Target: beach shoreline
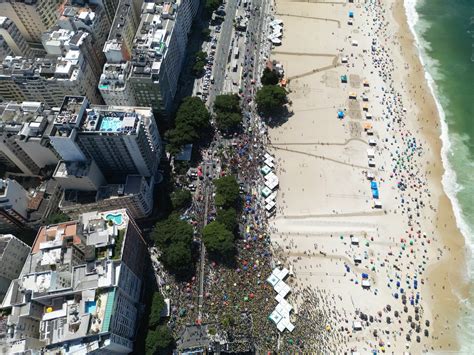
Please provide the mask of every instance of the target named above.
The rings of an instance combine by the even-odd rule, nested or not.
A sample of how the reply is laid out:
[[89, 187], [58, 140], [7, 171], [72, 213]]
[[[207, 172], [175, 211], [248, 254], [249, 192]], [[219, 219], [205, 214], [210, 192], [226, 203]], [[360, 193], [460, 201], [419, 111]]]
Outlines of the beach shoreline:
[[[408, 24], [402, 0], [384, 2], [384, 8], [375, 8], [389, 22], [377, 28], [362, 3], [303, 3], [277, 1], [275, 17], [285, 20], [285, 34], [282, 47], [274, 49], [271, 58], [282, 62], [290, 80], [289, 89], [294, 115], [283, 125], [270, 129], [270, 148], [277, 158], [280, 187], [277, 217], [271, 222], [272, 240], [281, 260], [295, 270], [295, 301], [303, 311], [308, 289], [318, 289], [321, 303], [335, 308], [324, 319], [322, 326], [342, 329], [327, 340], [327, 351], [337, 344], [343, 344], [349, 350], [367, 350], [385, 346], [391, 351], [459, 351], [455, 325], [460, 315], [460, 300], [468, 295], [467, 285], [463, 267], [466, 263], [465, 241], [457, 227], [451, 203], [443, 189], [439, 113], [425, 78], [413, 37]], [[364, 173], [374, 171], [384, 199], [383, 210], [374, 210], [370, 204], [371, 199]], [[378, 142], [375, 155], [377, 169], [368, 169], [366, 161], [367, 138], [360, 126], [373, 125]], [[379, 32], [382, 62], [370, 63], [371, 31], [365, 32], [363, 20]], [[400, 283], [406, 282], [409, 304], [421, 288], [421, 297], [413, 303], [413, 311], [402, 305], [397, 305]], [[350, 322], [361, 317], [361, 313], [375, 316], [375, 323], [368, 321], [361, 332], [354, 332]], [[367, 110], [362, 102], [347, 99], [348, 90], [368, 96]], [[398, 177], [415, 187], [402, 193], [393, 185]], [[370, 291], [361, 289], [359, 284], [365, 272], [372, 283]], [[388, 171], [397, 153], [403, 169], [396, 165], [391, 175]], [[340, 121], [335, 118], [338, 109], [343, 107], [348, 117]], [[355, 11], [354, 25], [347, 26], [347, 11]], [[407, 143], [410, 151], [408, 156], [393, 147]], [[343, 74], [349, 75], [349, 85], [341, 85], [338, 78]], [[406, 227], [406, 218], [416, 209], [418, 214]], [[420, 318], [418, 325], [402, 322], [407, 316], [411, 319]], [[344, 54], [348, 56], [350, 64], [342, 65], [339, 61]], [[364, 120], [365, 110], [373, 114], [374, 119]], [[359, 254], [365, 255], [356, 266], [353, 260]], [[361, 244], [353, 245], [350, 234], [359, 239]], [[362, 298], [371, 302], [370, 308], [357, 300]], [[413, 280], [419, 280], [422, 284], [413, 289]], [[370, 88], [361, 85], [363, 79], [370, 82]], [[391, 43], [384, 43], [382, 38], [390, 38]], [[416, 168], [415, 178], [408, 173]], [[404, 131], [400, 137], [395, 126]], [[429, 320], [430, 326], [422, 326], [425, 320]], [[379, 335], [387, 329], [391, 335]], [[391, 307], [400, 311], [397, 317]], [[416, 309], [419, 300], [421, 315]], [[309, 34], [302, 38], [297, 33]], [[395, 291], [394, 280], [399, 280]]]

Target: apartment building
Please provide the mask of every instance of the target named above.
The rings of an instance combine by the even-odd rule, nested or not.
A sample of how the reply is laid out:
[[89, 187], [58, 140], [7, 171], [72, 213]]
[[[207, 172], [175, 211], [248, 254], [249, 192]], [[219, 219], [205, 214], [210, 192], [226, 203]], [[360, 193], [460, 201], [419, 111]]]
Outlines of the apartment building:
[[107, 59], [107, 63], [121, 63], [130, 60], [131, 56], [133, 41], [136, 32], [140, 21], [140, 10], [143, 0], [121, 0], [118, 5], [117, 11], [107, 40], [104, 46], [103, 51]]
[[19, 102], [28, 101], [34, 101], [43, 102], [49, 107], [60, 107], [65, 95], [77, 95], [86, 96], [92, 102], [98, 104], [102, 103], [102, 99], [97, 89], [98, 77], [94, 75], [94, 72], [85, 59], [80, 50], [68, 50], [64, 57], [50, 58], [27, 59], [22, 57], [6, 57], [0, 69], [0, 98], [6, 101], [15, 101]]
[[44, 33], [42, 37], [42, 44], [47, 54], [52, 57], [68, 57], [68, 51], [79, 51], [84, 59], [85, 66], [90, 68], [94, 77], [98, 77], [102, 74], [102, 69], [105, 59], [102, 53], [98, 53], [96, 49], [91, 35], [83, 30], [78, 30], [78, 31], [63, 29], [56, 26], [49, 31]]
[[102, 97], [106, 105], [119, 106], [136, 106], [135, 98], [130, 84], [128, 78], [130, 74], [131, 65], [129, 61], [121, 64], [110, 63], [106, 63], [103, 68], [103, 71], [100, 78], [98, 87]]
[[0, 234], [0, 302], [2, 301], [12, 280], [18, 278], [28, 255], [32, 249], [29, 246], [11, 234]]
[[38, 102], [24, 102], [20, 104], [13, 102], [0, 103], [0, 163], [6, 170], [13, 171], [18, 171], [28, 175], [38, 175], [43, 168], [56, 165], [59, 159], [56, 153], [49, 143], [49, 136], [53, 128], [54, 118], [54, 114], [51, 110], [46, 110], [43, 104]]
[[84, 213], [76, 221], [41, 227], [19, 278], [12, 281], [2, 304], [2, 309], [8, 309], [10, 313], [6, 322], [6, 338], [2, 350], [7, 353], [28, 351], [46, 354], [71, 353], [83, 354], [128, 353], [133, 350], [133, 341], [136, 333], [145, 257], [146, 253], [146, 244], [135, 222], [124, 208], [110, 211]]
[[104, 210], [118, 208], [125, 208], [134, 219], [139, 219], [149, 216], [153, 209], [153, 195], [154, 177], [145, 178], [139, 175], [127, 175], [123, 184], [108, 184], [100, 186], [96, 191], [87, 191], [75, 189], [64, 190], [59, 203], [59, 209], [71, 218], [76, 218], [79, 214], [94, 210]]
[[199, 0], [181, 0], [183, 1], [165, 2], [160, 4], [146, 3], [143, 7], [142, 19], [134, 41], [134, 49], [132, 55], [132, 70], [129, 79], [133, 89], [136, 103], [140, 106], [149, 106], [155, 111], [166, 115], [170, 113], [177, 89], [179, 77], [184, 61], [188, 34], [199, 5]]
[[29, 200], [28, 193], [19, 183], [14, 180], [8, 179], [0, 179], [0, 232], [4, 233], [26, 228], [26, 223], [28, 220], [28, 211], [27, 211]]
[[46, 31], [52, 26], [53, 26], [58, 18], [60, 6], [62, 2], [61, 0], [0, 0], [0, 14], [8, 18], [13, 21], [26, 41], [31, 42], [40, 43], [42, 33]]
[[13, 21], [8, 18], [4, 16], [0, 16], [0, 60], [2, 60], [7, 56], [24, 56], [28, 57], [33, 55], [33, 52], [30, 46], [20, 32], [18, 28]]
[[117, 106], [90, 105], [85, 97], [72, 97], [66, 96], [55, 120], [56, 131], [50, 138], [51, 143], [57, 152], [66, 161], [82, 161], [90, 159], [95, 161], [104, 175], [109, 179], [116, 177], [122, 178], [129, 174], [139, 174], [146, 177], [155, 176], [161, 155], [161, 141], [156, 123], [150, 108]]

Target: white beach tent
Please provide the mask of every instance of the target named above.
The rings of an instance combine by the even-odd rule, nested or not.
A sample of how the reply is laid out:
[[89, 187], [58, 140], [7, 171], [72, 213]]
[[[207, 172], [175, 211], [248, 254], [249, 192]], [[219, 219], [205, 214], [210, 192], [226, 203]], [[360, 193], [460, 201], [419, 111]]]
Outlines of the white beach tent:
[[370, 146], [376, 146], [377, 144], [375, 139], [369, 139], [368, 142]]
[[372, 149], [367, 149], [367, 157], [370, 158], [375, 158], [375, 151]]

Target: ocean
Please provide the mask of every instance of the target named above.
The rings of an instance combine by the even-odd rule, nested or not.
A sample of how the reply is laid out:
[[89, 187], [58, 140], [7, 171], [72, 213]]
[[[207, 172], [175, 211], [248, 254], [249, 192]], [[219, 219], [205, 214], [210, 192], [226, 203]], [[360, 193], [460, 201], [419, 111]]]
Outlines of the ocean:
[[436, 100], [441, 115], [442, 139], [443, 144], [442, 155], [445, 172], [442, 185], [453, 204], [457, 223], [471, 252], [468, 262], [467, 276], [471, 281], [471, 289], [470, 298], [463, 301], [468, 312], [463, 317], [459, 336], [462, 354], [474, 354], [474, 208], [474, 0], [405, 0], [405, 7], [410, 27], [415, 37], [425, 69], [427, 80]]

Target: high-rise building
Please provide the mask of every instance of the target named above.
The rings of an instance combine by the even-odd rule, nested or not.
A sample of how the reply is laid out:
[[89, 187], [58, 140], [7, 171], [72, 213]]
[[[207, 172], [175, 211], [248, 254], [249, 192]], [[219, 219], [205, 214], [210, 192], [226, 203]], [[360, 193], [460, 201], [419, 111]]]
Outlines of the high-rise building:
[[88, 191], [97, 191], [101, 186], [106, 184], [106, 181], [102, 173], [94, 161], [88, 160], [90, 161], [71, 161], [73, 162], [60, 161], [57, 166], [53, 175], [53, 177], [60, 185], [65, 190]]
[[68, 50], [64, 57], [49, 59], [51, 58], [28, 59], [21, 57], [6, 57], [0, 69], [0, 97], [5, 101], [15, 101], [19, 102], [28, 101], [34, 101], [43, 102], [49, 107], [57, 107], [61, 106], [65, 95], [77, 95], [86, 96], [91, 102], [99, 104], [102, 103], [102, 99], [98, 91], [97, 86], [99, 78], [94, 73], [92, 67], [88, 64], [80, 50]]
[[41, 227], [19, 278], [12, 281], [1, 306], [10, 312], [6, 323], [7, 333], [6, 343], [1, 350], [5, 353], [22, 353], [29, 350], [33, 353], [55, 354], [62, 353], [89, 354], [118, 353], [130, 353], [133, 349], [133, 341], [136, 333], [146, 252], [146, 244], [135, 222], [125, 209], [117, 209], [112, 211], [83, 213], [76, 221]]
[[136, 106], [135, 99], [131, 86], [128, 79], [131, 67], [129, 62], [119, 64], [111, 63], [106, 63], [103, 68], [98, 87], [104, 101], [107, 105], [118, 106]]
[[129, 60], [131, 56], [133, 41], [136, 32], [140, 21], [140, 10], [143, 0], [120, 0], [115, 17], [114, 21], [110, 30], [108, 38], [104, 46], [103, 51], [109, 63], [120, 63]]
[[129, 174], [139, 174], [146, 177], [155, 176], [161, 155], [161, 142], [157, 126], [150, 108], [115, 106], [89, 105], [85, 97], [65, 97], [55, 122], [56, 131], [50, 138], [52, 144], [57, 152], [66, 161], [84, 161], [90, 159], [95, 161], [106, 178], [123, 177]]
[[199, 0], [180, 0], [173, 2], [166, 2], [161, 4], [149, 3], [144, 4], [141, 23], [134, 41], [134, 50], [132, 54], [132, 69], [129, 79], [133, 89], [136, 103], [140, 106], [150, 106], [155, 112], [159, 112], [165, 115], [169, 114], [177, 90], [179, 77], [184, 61], [188, 34], [199, 5]]
[[56, 153], [49, 143], [49, 136], [53, 128], [54, 118], [54, 112], [44, 109], [44, 104], [37, 102], [24, 102], [20, 104], [9, 102], [0, 104], [0, 165], [3, 165], [7, 170], [18, 171], [28, 175], [38, 175], [42, 169], [48, 166], [54, 166], [59, 160]]
[[0, 60], [2, 60], [7, 56], [24, 56], [29, 57], [33, 55], [33, 51], [25, 39], [20, 32], [18, 28], [13, 21], [6, 17], [0, 15]]
[[56, 21], [59, 15], [59, 10], [62, 0], [0, 0], [0, 15], [7, 17], [13, 21], [26, 41], [40, 43], [42, 33], [48, 30]]
[[31, 250], [29, 246], [11, 234], [7, 234], [1, 235], [0, 233], [0, 302], [2, 301], [12, 280], [16, 279], [19, 276], [27, 257]]
[[22, 229], [26, 228], [25, 224], [28, 219], [28, 214], [27, 210], [29, 201], [28, 193], [19, 183], [14, 180], [8, 179], [0, 179], [0, 232], [10, 232], [14, 230]]

